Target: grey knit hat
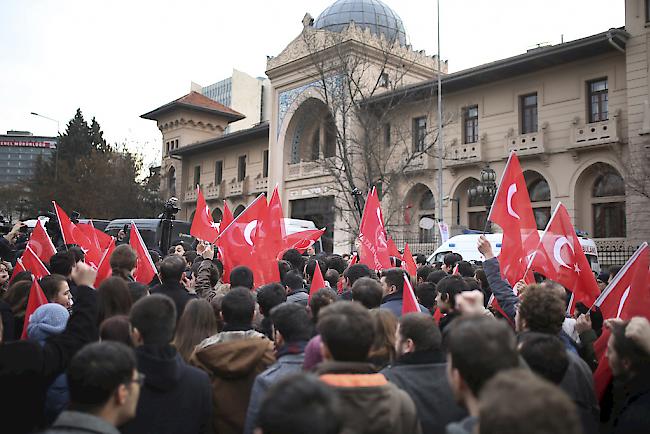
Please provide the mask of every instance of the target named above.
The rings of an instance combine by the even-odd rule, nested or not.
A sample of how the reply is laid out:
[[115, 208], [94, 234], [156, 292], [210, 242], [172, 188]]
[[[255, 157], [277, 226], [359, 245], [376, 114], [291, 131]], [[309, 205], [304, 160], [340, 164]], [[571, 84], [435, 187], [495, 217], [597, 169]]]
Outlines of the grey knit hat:
[[59, 334], [63, 332], [66, 326], [69, 316], [68, 310], [63, 306], [57, 303], [49, 303], [39, 306], [30, 317], [27, 332], [28, 339], [43, 341], [50, 336]]

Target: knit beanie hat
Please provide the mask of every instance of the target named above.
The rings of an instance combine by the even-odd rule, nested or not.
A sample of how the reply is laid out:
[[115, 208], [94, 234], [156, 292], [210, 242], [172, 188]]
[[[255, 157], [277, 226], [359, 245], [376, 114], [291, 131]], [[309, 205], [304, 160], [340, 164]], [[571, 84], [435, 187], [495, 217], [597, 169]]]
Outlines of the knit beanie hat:
[[68, 310], [63, 306], [57, 303], [49, 303], [39, 306], [30, 317], [27, 332], [28, 339], [43, 341], [50, 336], [59, 334], [63, 332], [66, 326], [69, 316]]

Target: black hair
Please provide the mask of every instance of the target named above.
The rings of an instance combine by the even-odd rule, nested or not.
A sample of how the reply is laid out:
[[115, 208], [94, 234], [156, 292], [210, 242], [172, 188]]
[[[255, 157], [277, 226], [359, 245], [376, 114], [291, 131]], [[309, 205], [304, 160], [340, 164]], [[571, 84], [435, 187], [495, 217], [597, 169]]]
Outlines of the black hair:
[[230, 281], [231, 287], [243, 287], [252, 290], [254, 286], [254, 278], [252, 270], [246, 266], [241, 265], [234, 268], [230, 273]]
[[312, 324], [310, 320], [309, 315], [304, 307], [297, 303], [285, 302], [275, 307], [271, 310], [270, 317], [274, 327], [283, 337], [285, 342], [290, 343], [302, 341], [307, 341], [311, 338], [312, 332]]
[[274, 307], [286, 301], [286, 292], [283, 286], [279, 283], [273, 282], [260, 287], [257, 292], [257, 302], [259, 305], [260, 313], [266, 317]]
[[337, 271], [341, 276], [348, 266], [348, 262], [340, 255], [336, 254], [331, 254], [326, 259], [326, 264], [328, 269], [333, 269]]
[[234, 287], [224, 297], [221, 304], [221, 310], [223, 318], [226, 324], [250, 325], [252, 321], [255, 308], [255, 302], [249, 289], [244, 287]]
[[186, 264], [185, 260], [180, 256], [173, 254], [165, 257], [161, 263], [160, 268], [160, 276], [163, 282], [166, 281], [171, 281], [178, 282], [180, 281], [185, 270]]
[[337, 301], [337, 293], [330, 288], [321, 288], [316, 291], [311, 297], [308, 302], [309, 306], [312, 316], [312, 321], [317, 322], [319, 313], [321, 309]]
[[403, 340], [410, 339], [414, 342], [415, 352], [422, 351], [440, 350], [442, 338], [440, 331], [432, 316], [424, 313], [410, 313], [401, 317], [399, 321], [399, 334]]
[[186, 261], [191, 265], [198, 256], [197, 252], [192, 250], [188, 250], [190, 251], [186, 251], [183, 256], [185, 257]]
[[159, 294], [154, 294], [139, 300], [132, 306], [129, 318], [133, 327], [138, 330], [145, 344], [162, 345], [167, 344], [173, 340], [176, 324], [176, 308], [172, 299], [167, 296]]
[[381, 304], [383, 293], [383, 291], [380, 283], [374, 279], [367, 277], [362, 277], [356, 281], [352, 287], [352, 299], [357, 302], [359, 302], [365, 307], [369, 309], [378, 308]]
[[363, 264], [353, 264], [344, 271], [344, 277], [349, 280], [350, 288], [360, 277], [373, 277], [373, 273], [367, 265]]
[[121, 384], [130, 384], [136, 367], [136, 360], [133, 350], [121, 343], [106, 341], [98, 343], [91, 343], [82, 348], [72, 359], [67, 371], [67, 382], [70, 396], [71, 408], [87, 412], [103, 407]]
[[302, 274], [304, 267], [305, 263], [305, 259], [300, 253], [297, 249], [289, 249], [283, 254], [282, 259], [289, 262], [294, 270]]
[[385, 281], [388, 286], [396, 286], [396, 293], [400, 294], [403, 293], [404, 285], [404, 281], [405, 271], [400, 268], [389, 268], [381, 271], [381, 278], [385, 278]]
[[418, 269], [416, 275], [416, 280], [419, 280], [426, 281], [429, 274], [435, 271], [433, 267], [429, 265], [424, 265]]
[[427, 259], [425, 255], [423, 254], [416, 254], [415, 261], [416, 264], [421, 265], [426, 265], [427, 263]]
[[67, 277], [71, 274], [72, 270], [76, 263], [74, 255], [68, 251], [63, 251], [55, 253], [50, 259], [49, 266], [50, 270], [52, 274], [59, 274]]
[[621, 324], [613, 324], [611, 331], [611, 335], [613, 338], [613, 346], [619, 360], [626, 360], [630, 363], [629, 372], [626, 373], [629, 378], [644, 374], [650, 371], [650, 355], [633, 339], [627, 336], [625, 332], [630, 321], [625, 321]]
[[81, 247], [75, 245], [68, 248], [68, 252], [70, 252], [74, 258], [76, 264], [78, 262], [83, 262], [85, 259], [85, 254]]
[[323, 276], [324, 276], [327, 270], [326, 262], [321, 259], [310, 258], [307, 262], [305, 266], [305, 277], [311, 282], [313, 278], [315, 271], [316, 265], [317, 263]]
[[455, 320], [446, 334], [445, 344], [451, 359], [451, 367], [458, 370], [462, 378], [474, 395], [477, 396], [486, 382], [498, 372], [504, 370], [517, 367], [519, 363], [514, 333], [506, 323], [482, 316], [475, 317], [462, 317]]
[[278, 266], [280, 278], [280, 282], [284, 280], [284, 278], [289, 271], [293, 270], [292, 266], [288, 261], [284, 260], [280, 260], [276, 262], [278, 262]]
[[475, 270], [471, 263], [467, 261], [461, 260], [463, 261], [460, 261], [456, 264], [458, 268], [457, 269], [459, 274], [463, 277], [474, 277]]
[[560, 384], [569, 366], [569, 360], [565, 346], [558, 336], [541, 333], [530, 332], [522, 334], [522, 339], [519, 348], [519, 352], [532, 371], [549, 381], [555, 384]]
[[450, 269], [453, 269], [458, 262], [463, 260], [462, 256], [460, 254], [451, 252], [445, 255], [443, 261], [446, 266]]
[[375, 336], [373, 320], [368, 310], [358, 303], [347, 301], [339, 301], [328, 306], [320, 311], [317, 329], [321, 335], [322, 342], [326, 345], [333, 358], [337, 361], [360, 362], [366, 361]]
[[133, 281], [129, 281], [127, 284], [131, 297], [132, 301], [135, 303], [140, 299], [148, 295], [148, 287], [140, 282]]
[[414, 290], [417, 298], [420, 303], [427, 308], [431, 313], [434, 309], [436, 304], [436, 299], [438, 292], [435, 284], [428, 282], [424, 282], [417, 285]]
[[59, 291], [59, 287], [62, 283], [67, 281], [64, 276], [57, 274], [51, 274], [44, 277], [40, 279], [39, 283], [48, 302], [53, 302], [57, 295]]
[[433, 283], [437, 285], [442, 279], [448, 276], [448, 275], [445, 271], [441, 270], [435, 270], [428, 274], [428, 275], [426, 279], [427, 282]]
[[297, 272], [293, 270], [286, 274], [282, 284], [292, 290], [300, 290], [304, 288], [304, 283], [302, 275]]
[[469, 290], [472, 291], [474, 290], [481, 291], [481, 287], [480, 283], [476, 278], [472, 277], [463, 277], [464, 282], [467, 284]]
[[257, 424], [264, 434], [337, 434], [343, 429], [339, 399], [335, 392], [316, 377], [310, 374], [298, 373], [286, 376], [270, 387], [261, 404]]
[[457, 275], [452, 275], [444, 278], [439, 281], [436, 288], [441, 296], [441, 299], [446, 302], [449, 302], [453, 309], [456, 307], [456, 303], [455, 299], [457, 294], [459, 294], [464, 291], [468, 291], [469, 287], [462, 277]]
[[326, 272], [324, 276], [324, 280], [329, 283], [330, 287], [336, 289], [337, 287], [340, 275], [338, 271], [330, 268]]

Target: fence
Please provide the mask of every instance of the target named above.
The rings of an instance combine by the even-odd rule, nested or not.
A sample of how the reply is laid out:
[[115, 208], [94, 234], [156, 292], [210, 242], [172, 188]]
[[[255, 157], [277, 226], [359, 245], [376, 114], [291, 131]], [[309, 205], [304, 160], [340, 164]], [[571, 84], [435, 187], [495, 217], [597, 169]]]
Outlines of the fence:
[[634, 253], [638, 247], [622, 245], [612, 245], [598, 246], [598, 252], [599, 262], [602, 268], [606, 269], [613, 266], [622, 266]]
[[416, 234], [412, 236], [397, 236], [392, 238], [397, 248], [401, 251], [403, 251], [405, 244], [408, 243], [410, 251], [414, 254], [423, 254], [427, 256], [431, 255], [437, 249], [440, 244], [439, 239], [439, 234], [430, 234], [429, 236], [421, 238]]

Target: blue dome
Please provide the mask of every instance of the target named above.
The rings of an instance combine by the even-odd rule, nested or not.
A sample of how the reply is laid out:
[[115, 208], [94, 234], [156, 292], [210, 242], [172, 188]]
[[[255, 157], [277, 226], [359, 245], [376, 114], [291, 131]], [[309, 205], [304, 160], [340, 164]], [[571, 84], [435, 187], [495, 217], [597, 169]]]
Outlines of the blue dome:
[[378, 35], [383, 34], [388, 41], [392, 41], [396, 40], [402, 45], [406, 45], [406, 33], [401, 19], [395, 12], [382, 2], [378, 0], [338, 0], [323, 11], [314, 22], [314, 27], [320, 29], [325, 29], [330, 31], [339, 32], [347, 28], [351, 21], [362, 28], [369, 28], [371, 33]]

